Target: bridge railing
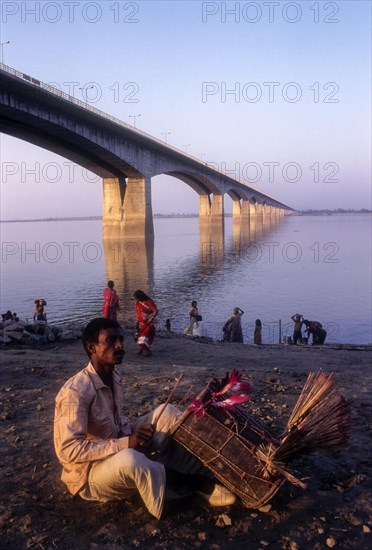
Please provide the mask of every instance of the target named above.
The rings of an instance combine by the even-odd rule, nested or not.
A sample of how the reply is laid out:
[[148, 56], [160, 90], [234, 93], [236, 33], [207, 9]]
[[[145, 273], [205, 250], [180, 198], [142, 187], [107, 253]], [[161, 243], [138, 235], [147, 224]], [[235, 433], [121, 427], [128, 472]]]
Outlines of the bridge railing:
[[[169, 149], [199, 164], [205, 169], [206, 165], [212, 172], [218, 172], [229, 179], [229, 175], [219, 167], [212, 167], [202, 161], [196, 157], [169, 144], [164, 141], [149, 134], [97, 108], [92, 106], [88, 103], [80, 100], [54, 87], [2, 63], [0, 63], [0, 69], [40, 89], [40, 88], [67, 101], [71, 102], [83, 109], [87, 110], [114, 123], [148, 139], [151, 141], [156, 142]], [[264, 200], [268, 199], [285, 208], [289, 207], [249, 186], [253, 193]], [[247, 188], [246, 183], [241, 182], [238, 178], [236, 181]]]
[[164, 141], [141, 130], [97, 108], [92, 106], [88, 103], [80, 100], [62, 91], [55, 87], [38, 80], [4, 64], [0, 64], [0, 68], [5, 71], [35, 86], [35, 87], [43, 89], [57, 96], [75, 104], [82, 108], [90, 111], [140, 135], [158, 143], [191, 159], [205, 166], [206, 163], [204, 163], [199, 159], [180, 149], [169, 144]]

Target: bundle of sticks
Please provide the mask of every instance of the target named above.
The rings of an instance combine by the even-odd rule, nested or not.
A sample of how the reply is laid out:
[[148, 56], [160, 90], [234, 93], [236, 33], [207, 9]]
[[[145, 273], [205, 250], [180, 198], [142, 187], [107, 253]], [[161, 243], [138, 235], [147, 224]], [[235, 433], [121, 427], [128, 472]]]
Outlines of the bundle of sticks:
[[281, 445], [275, 452], [273, 458], [280, 461], [287, 462], [300, 454], [312, 452], [332, 450], [333, 451], [343, 448], [348, 442], [351, 432], [351, 417], [349, 404], [334, 386], [335, 383], [333, 373], [327, 375], [320, 371], [310, 373], [304, 387], [287, 424], [286, 430], [282, 437]]
[[286, 431], [282, 436], [280, 445], [276, 447], [269, 445], [260, 445], [257, 451], [259, 458], [264, 462], [263, 475], [268, 477], [275, 471], [279, 472], [290, 482], [305, 489], [306, 484], [288, 471], [287, 464], [301, 455], [313, 452], [336, 451], [346, 446], [351, 434], [351, 417], [349, 405], [345, 399], [336, 389], [333, 373], [327, 375], [320, 371], [309, 373], [307, 380], [287, 424]]

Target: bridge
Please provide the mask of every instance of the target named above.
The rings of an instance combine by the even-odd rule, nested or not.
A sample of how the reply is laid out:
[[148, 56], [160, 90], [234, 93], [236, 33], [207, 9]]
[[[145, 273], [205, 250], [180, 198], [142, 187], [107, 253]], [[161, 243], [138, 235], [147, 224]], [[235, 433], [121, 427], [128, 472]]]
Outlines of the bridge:
[[136, 238], [154, 238], [151, 198], [151, 178], [162, 174], [172, 176], [181, 180], [199, 194], [199, 218], [201, 226], [223, 225], [224, 211], [224, 194], [228, 195], [233, 201], [233, 220], [243, 226], [270, 216], [275, 218], [295, 212], [290, 207], [233, 178], [187, 153], [160, 140], [53, 87], [3, 64], [0, 64], [0, 132], [23, 140], [60, 155], [98, 175], [103, 181], [103, 222], [104, 236], [114, 234]]

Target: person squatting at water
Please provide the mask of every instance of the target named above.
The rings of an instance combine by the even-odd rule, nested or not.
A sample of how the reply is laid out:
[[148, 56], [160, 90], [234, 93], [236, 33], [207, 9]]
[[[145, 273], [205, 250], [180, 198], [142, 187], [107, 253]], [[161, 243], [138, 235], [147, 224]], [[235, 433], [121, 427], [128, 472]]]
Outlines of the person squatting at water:
[[304, 319], [302, 315], [295, 313], [291, 318], [294, 323], [294, 327], [293, 338], [294, 344], [296, 344], [299, 339], [301, 343], [302, 333], [301, 329], [304, 323]]
[[212, 505], [218, 506], [234, 504], [235, 496], [212, 479], [209, 473], [196, 458], [168, 435], [181, 412], [172, 405], [162, 406], [130, 423], [122, 414], [122, 381], [116, 366], [122, 363], [124, 355], [123, 331], [118, 322], [103, 318], [95, 318], [85, 328], [81, 340], [89, 359], [88, 365], [65, 383], [56, 397], [54, 427], [54, 443], [56, 454], [62, 466], [62, 479], [71, 493], [87, 500], [102, 502], [125, 499], [136, 493], [140, 495], [148, 511], [159, 520], [164, 508], [164, 503], [181, 497], [180, 486], [195, 490]]
[[192, 301], [190, 310], [189, 311], [190, 322], [189, 325], [189, 332], [192, 336], [193, 333], [194, 325], [202, 320], [202, 316], [200, 315], [198, 310], [197, 301]]
[[155, 337], [155, 327], [154, 320], [158, 313], [157, 307], [153, 300], [146, 295], [142, 290], [137, 290], [133, 293], [136, 300], [135, 309], [136, 307], [137, 331], [137, 343], [140, 348], [138, 354], [143, 354], [146, 356], [152, 355], [151, 346]]
[[108, 318], [113, 320], [117, 320], [117, 313], [120, 309], [119, 303], [119, 299], [116, 291], [114, 288], [114, 283], [111, 279], [107, 284], [107, 286], [104, 290], [103, 297], [104, 297], [103, 312], [103, 317]]
[[308, 338], [312, 333], [312, 345], [323, 345], [325, 341], [327, 335], [327, 331], [325, 330], [320, 322], [315, 321], [303, 320], [306, 327], [305, 331], [308, 335]]
[[15, 323], [19, 321], [19, 317], [18, 317], [17, 313], [13, 313], [9, 310], [7, 310], [7, 312], [3, 314], [1, 314], [2, 320], [2, 324], [5, 326]]
[[231, 316], [224, 325], [223, 330], [224, 335], [223, 338], [224, 341], [237, 342], [243, 343], [243, 336], [241, 324], [241, 318], [244, 313], [245, 312], [238, 307], [234, 308]]

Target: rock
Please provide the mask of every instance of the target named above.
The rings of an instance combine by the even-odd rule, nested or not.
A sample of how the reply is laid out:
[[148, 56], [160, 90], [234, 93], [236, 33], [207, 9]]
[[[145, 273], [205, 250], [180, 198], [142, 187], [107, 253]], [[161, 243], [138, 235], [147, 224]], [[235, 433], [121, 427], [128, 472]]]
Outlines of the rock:
[[231, 526], [232, 524], [231, 518], [226, 514], [221, 514], [223, 515], [218, 516], [217, 520], [215, 524], [216, 526], [220, 527]]
[[326, 543], [327, 547], [332, 548], [337, 544], [334, 538], [331, 536], [326, 539]]
[[36, 334], [32, 333], [27, 330], [26, 329], [23, 333], [21, 342], [26, 343], [32, 343], [30, 342], [37, 343], [39, 340], [39, 336]]
[[13, 323], [11, 324], [3, 327], [3, 332], [7, 334], [14, 332], [23, 332], [24, 328], [24, 325], [19, 323]]
[[10, 339], [18, 342], [21, 341], [23, 334], [23, 332], [17, 331], [7, 331], [6, 334], [6, 336], [10, 338]]
[[12, 341], [10, 337], [6, 335], [0, 335], [0, 343], [7, 344], [12, 342], [10, 341]]
[[354, 515], [352, 514], [351, 513], [349, 517], [349, 521], [352, 525], [357, 526], [359, 526], [363, 524], [362, 520], [361, 520]]
[[75, 339], [74, 332], [71, 330], [63, 330], [59, 335], [59, 340], [62, 341], [70, 341]]
[[363, 532], [365, 533], [369, 533], [371, 532], [370, 528], [366, 525], [363, 525]]
[[47, 327], [45, 335], [49, 343], [50, 342], [55, 342], [56, 337], [53, 331], [50, 327]]
[[263, 513], [266, 513], [270, 511], [272, 507], [273, 506], [269, 504], [264, 506], [263, 506], [259, 508], [259, 511]]
[[202, 542], [206, 541], [207, 539], [207, 533], [205, 532], [199, 532], [198, 535], [198, 540]]

